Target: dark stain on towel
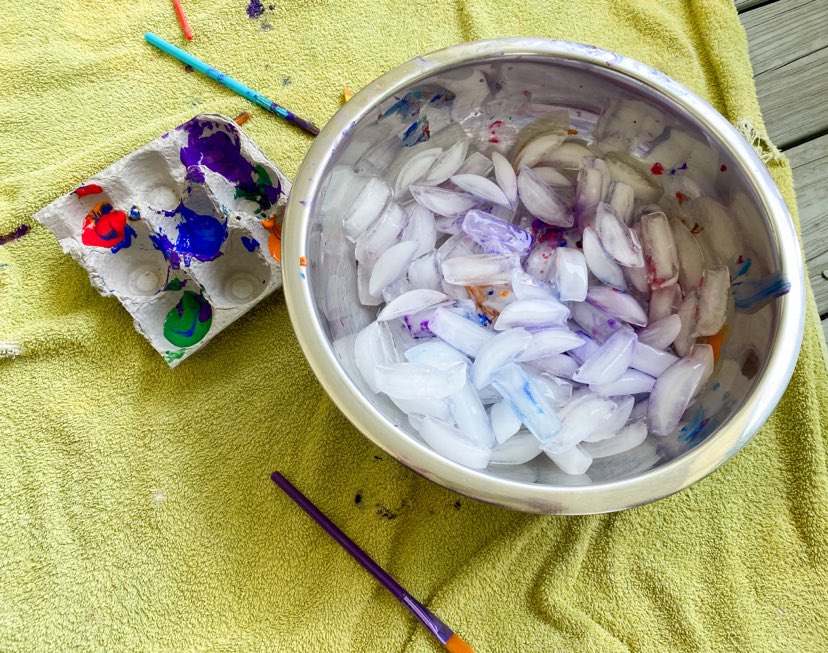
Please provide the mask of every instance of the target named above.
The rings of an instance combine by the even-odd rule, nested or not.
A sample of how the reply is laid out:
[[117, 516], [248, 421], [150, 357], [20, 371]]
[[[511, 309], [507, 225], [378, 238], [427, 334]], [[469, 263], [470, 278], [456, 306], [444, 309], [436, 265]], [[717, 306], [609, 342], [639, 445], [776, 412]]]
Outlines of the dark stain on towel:
[[0, 235], [0, 245], [4, 245], [8, 243], [16, 240], [26, 235], [30, 231], [30, 226], [26, 224], [23, 224], [13, 231], [3, 235]]
[[276, 8], [275, 4], [264, 5], [261, 0], [249, 0], [246, 10], [248, 18], [252, 20], [256, 20], [263, 19], [259, 28], [263, 31], [271, 31], [274, 27], [267, 19], [266, 13], [268, 12], [273, 13]]
[[354, 503], [358, 505], [361, 504], [362, 500], [362, 496], [360, 492], [357, 492], [354, 498]]
[[376, 514], [379, 516], [389, 520], [395, 519], [399, 515], [395, 512], [393, 512], [380, 504], [376, 504], [377, 508]]
[[455, 509], [459, 510], [461, 507], [462, 503], [458, 500], [459, 501], [455, 501], [454, 506]]
[[185, 64], [184, 67], [184, 71], [188, 73], [193, 72], [194, 70], [194, 68], [188, 64]]
[[389, 508], [379, 503], [374, 504], [376, 508], [376, 515], [390, 521], [397, 518], [402, 513], [411, 506], [408, 500], [404, 498], [398, 507], [394, 508]]
[[250, 19], [258, 19], [264, 14], [265, 10], [261, 0], [250, 0], [247, 9], [247, 14]]

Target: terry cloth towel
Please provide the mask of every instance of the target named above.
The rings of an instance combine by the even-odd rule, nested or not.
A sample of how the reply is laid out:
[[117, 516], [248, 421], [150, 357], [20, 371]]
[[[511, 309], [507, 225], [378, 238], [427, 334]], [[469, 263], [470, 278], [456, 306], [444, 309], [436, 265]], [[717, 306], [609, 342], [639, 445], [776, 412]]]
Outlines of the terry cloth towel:
[[360, 435], [328, 400], [302, 357], [278, 291], [172, 372], [138, 332], [118, 302], [93, 291], [86, 274], [31, 217], [38, 209], [135, 148], [200, 112], [254, 114], [245, 128], [267, 155], [292, 175], [309, 145], [309, 137], [145, 44], [144, 30], [163, 36], [320, 125], [337, 110], [343, 85], [357, 89], [400, 62], [459, 41], [510, 35], [544, 36], [593, 43], [652, 64], [708, 99], [732, 121], [754, 127], [776, 180], [796, 217], [790, 167], [763, 138], [744, 34], [730, 0], [523, 0], [293, 2], [233, 0], [184, 0], [195, 41], [185, 44], [169, 2], [5, 0], [0, 30], [4, 64], [0, 68], [0, 235], [31, 224], [30, 232], [0, 247], [0, 389], [0, 651], [143, 651], [436, 652], [432, 638], [389, 595], [274, 486], [268, 474], [278, 467], [381, 565], [481, 652], [825, 651], [828, 646], [828, 578], [827, 383], [812, 297], [801, 358], [787, 393], [764, 429], [731, 463], [690, 489], [655, 504], [612, 515], [570, 518], [533, 516], [482, 505], [444, 490], [398, 464]]

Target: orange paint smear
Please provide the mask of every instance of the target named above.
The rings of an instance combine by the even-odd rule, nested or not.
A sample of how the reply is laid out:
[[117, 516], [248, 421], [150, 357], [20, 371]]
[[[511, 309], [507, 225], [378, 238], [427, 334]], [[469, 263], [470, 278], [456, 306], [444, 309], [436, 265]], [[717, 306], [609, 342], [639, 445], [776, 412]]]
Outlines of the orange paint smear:
[[579, 133], [578, 130], [574, 129], [567, 129], [566, 132], [567, 134], [572, 135], [576, 135]]
[[250, 119], [251, 115], [249, 112], [245, 111], [238, 115], [234, 120], [235, 123], [240, 126], [246, 123]]
[[302, 255], [299, 259], [299, 265], [302, 267], [306, 267], [308, 263], [307, 262], [307, 258], [303, 256]]
[[272, 217], [261, 221], [262, 226], [270, 232], [268, 239], [268, 248], [271, 255], [277, 262], [281, 262], [281, 225], [277, 224], [274, 218]]
[[708, 344], [712, 347], [714, 359], [714, 364], [718, 361], [721, 348], [728, 330], [728, 325], [724, 325], [718, 333], [706, 338]]
[[342, 90], [342, 94], [343, 100], [344, 102], [348, 102], [353, 96], [353, 92], [349, 87], [345, 86], [344, 86]]
[[465, 286], [465, 288], [475, 303], [478, 311], [489, 319], [493, 321], [499, 316], [499, 312], [483, 304], [486, 298], [482, 290], [476, 286]]
[[454, 632], [445, 645], [445, 649], [451, 653], [474, 653], [474, 650]]

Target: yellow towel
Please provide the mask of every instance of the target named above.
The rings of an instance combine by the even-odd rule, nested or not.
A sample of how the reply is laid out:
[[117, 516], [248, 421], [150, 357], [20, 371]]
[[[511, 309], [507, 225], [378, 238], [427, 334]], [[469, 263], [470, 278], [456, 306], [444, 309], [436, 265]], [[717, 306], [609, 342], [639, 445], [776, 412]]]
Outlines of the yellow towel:
[[[0, 252], [0, 471], [0, 651], [153, 651], [420, 652], [437, 650], [430, 636], [268, 480], [277, 467], [401, 582], [480, 651], [825, 651], [827, 638], [828, 484], [826, 449], [828, 380], [822, 360], [812, 298], [802, 354], [789, 390], [765, 428], [741, 454], [710, 478], [667, 500], [619, 514], [579, 518], [538, 517], [509, 512], [461, 498], [415, 475], [367, 442], [327, 399], [304, 361], [278, 291], [173, 372], [146, 343], [116, 300], [102, 298], [44, 228], [36, 225]], [[731, 120], [762, 129], [742, 30], [730, 0], [605, 0], [309, 1], [261, 0], [262, 15], [250, 0], [183, 0], [196, 38], [185, 48], [320, 125], [338, 108], [343, 85], [358, 88], [408, 58], [463, 40], [506, 35], [549, 36], [593, 43], [653, 64], [707, 98]], [[199, 112], [253, 113], [245, 128], [271, 158], [293, 174], [310, 142], [305, 135], [144, 44], [146, 29], [184, 45], [170, 2], [162, 1], [5, 0], [0, 23], [0, 235], [14, 230], [39, 208], [120, 157]], [[762, 141], [775, 178], [795, 215], [790, 167]]]

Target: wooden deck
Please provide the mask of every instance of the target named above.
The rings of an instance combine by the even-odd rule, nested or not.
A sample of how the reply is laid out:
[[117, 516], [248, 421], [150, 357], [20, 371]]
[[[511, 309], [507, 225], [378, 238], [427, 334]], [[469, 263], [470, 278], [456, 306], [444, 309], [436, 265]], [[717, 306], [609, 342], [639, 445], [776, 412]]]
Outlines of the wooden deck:
[[809, 274], [822, 322], [824, 334], [828, 340], [828, 0], [735, 0], [736, 5], [747, 33], [759, 100], [770, 138], [788, 157], [793, 168], [802, 233]]

